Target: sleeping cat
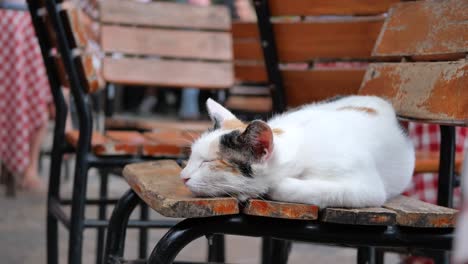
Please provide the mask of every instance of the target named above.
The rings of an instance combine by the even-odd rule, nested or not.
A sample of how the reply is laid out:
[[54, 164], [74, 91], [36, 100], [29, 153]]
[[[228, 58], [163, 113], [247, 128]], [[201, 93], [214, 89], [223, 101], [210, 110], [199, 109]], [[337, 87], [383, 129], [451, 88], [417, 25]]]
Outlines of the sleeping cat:
[[247, 123], [241, 122], [229, 111], [209, 98], [206, 105], [211, 118], [215, 124], [215, 129], [204, 134], [192, 144], [192, 153], [186, 167], [181, 171], [181, 177], [188, 188], [196, 195], [211, 196], [219, 196], [230, 195], [242, 201], [251, 198], [267, 195], [273, 200], [313, 204], [323, 207], [357, 207], [380, 206], [389, 198], [401, 193], [410, 181], [414, 167], [415, 155], [412, 143], [400, 127], [391, 104], [380, 98], [372, 96], [349, 96], [334, 101], [308, 105], [296, 110], [275, 116], [268, 123], [258, 120]]

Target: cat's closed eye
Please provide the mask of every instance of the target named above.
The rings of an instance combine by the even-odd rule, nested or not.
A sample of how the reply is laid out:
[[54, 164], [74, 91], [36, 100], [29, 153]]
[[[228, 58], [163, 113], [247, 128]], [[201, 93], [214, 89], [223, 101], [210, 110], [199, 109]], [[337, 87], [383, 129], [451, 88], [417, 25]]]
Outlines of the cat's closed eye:
[[200, 169], [204, 164], [207, 164], [211, 162], [216, 161], [214, 159], [212, 160], [202, 160], [202, 161], [199, 166]]

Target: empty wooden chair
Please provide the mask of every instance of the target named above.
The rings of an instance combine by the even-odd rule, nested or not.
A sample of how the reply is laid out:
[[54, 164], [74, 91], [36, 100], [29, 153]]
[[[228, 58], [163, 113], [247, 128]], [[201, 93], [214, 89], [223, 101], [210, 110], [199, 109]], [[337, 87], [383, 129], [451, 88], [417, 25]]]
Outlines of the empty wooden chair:
[[[167, 158], [176, 159], [187, 157], [190, 143], [206, 126], [198, 124], [194, 126], [173, 122], [162, 124], [157, 131], [143, 133], [136, 131], [97, 131], [93, 126], [93, 118], [91, 112], [90, 95], [102, 88], [106, 82], [122, 84], [159, 85], [175, 88], [193, 87], [218, 91], [230, 87], [233, 82], [231, 58], [230, 18], [227, 9], [221, 6], [199, 7], [173, 3], [141, 3], [134, 1], [101, 1], [97, 3], [99, 12], [97, 17], [89, 16], [70, 1], [41, 0], [28, 2], [46, 65], [57, 111], [48, 199], [47, 233], [48, 263], [58, 263], [58, 221], [70, 230], [68, 263], [81, 263], [84, 228], [98, 228], [96, 263], [101, 263], [103, 250], [104, 232], [107, 225], [106, 206], [116, 201], [107, 198], [107, 173], [101, 174], [100, 199], [86, 199], [88, 170], [93, 167], [105, 170], [122, 167], [128, 163], [145, 160]], [[60, 198], [60, 163], [65, 152], [76, 152], [76, 164], [72, 200]], [[65, 132], [65, 121], [67, 107], [61, 90], [61, 86], [70, 88], [77, 110], [79, 130]], [[169, 227], [176, 221], [148, 222], [142, 221], [131, 225], [140, 229], [140, 258], [146, 257], [147, 227]], [[86, 219], [84, 213], [87, 204], [99, 205], [99, 219]], [[70, 217], [62, 210], [62, 205], [71, 205]], [[148, 211], [144, 205], [141, 220], [148, 220]], [[101, 48], [93, 49], [95, 43], [101, 44]]]

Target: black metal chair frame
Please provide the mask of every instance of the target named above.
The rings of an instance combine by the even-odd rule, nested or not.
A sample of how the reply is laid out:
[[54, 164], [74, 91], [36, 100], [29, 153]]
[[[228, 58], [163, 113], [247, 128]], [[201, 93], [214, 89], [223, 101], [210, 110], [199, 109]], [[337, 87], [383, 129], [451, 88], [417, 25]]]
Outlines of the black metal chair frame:
[[[263, 263], [286, 263], [290, 245], [287, 241], [299, 241], [352, 246], [358, 248], [357, 263], [382, 263], [382, 253], [375, 247], [389, 247], [431, 250], [437, 258], [437, 263], [449, 263], [448, 251], [452, 248], [453, 228], [435, 229], [413, 228], [394, 226], [364, 226], [322, 223], [315, 221], [289, 220], [243, 215], [232, 215], [199, 219], [195, 218], [184, 220], [171, 228], [156, 246], [148, 259], [148, 263], [156, 263], [161, 264], [172, 263], [179, 251], [196, 238], [216, 234], [227, 234], [260, 237], [265, 237], [263, 251]], [[268, 0], [254, 0], [258, 20], [258, 24], [267, 73], [273, 97], [273, 106], [275, 111], [283, 112], [286, 108], [286, 97], [280, 72], [278, 66], [278, 57], [269, 11]], [[140, 200], [131, 189], [120, 199], [113, 212], [109, 225], [105, 255], [106, 263], [120, 263], [123, 256], [123, 247], [125, 239], [125, 232], [130, 214]], [[438, 191], [438, 204], [447, 207], [452, 207], [452, 200], [454, 183], [455, 139], [455, 126], [441, 125], [441, 142]]]
[[[28, 0], [28, 5], [32, 20], [40, 46], [46, 69], [56, 110], [54, 134], [51, 155], [51, 163], [47, 205], [47, 263], [51, 264], [58, 263], [58, 222], [62, 223], [69, 231], [69, 241], [68, 264], [78, 264], [82, 262], [83, 233], [85, 228], [97, 228], [97, 236], [96, 263], [101, 263], [103, 259], [105, 231], [108, 224], [106, 218], [107, 206], [115, 204], [117, 199], [107, 199], [107, 193], [109, 169], [120, 168], [129, 163], [138, 162], [149, 159], [144, 157], [122, 156], [103, 157], [94, 155], [91, 151], [92, 119], [88, 96], [85, 92], [88, 84], [79, 60], [74, 53], [76, 46], [70, 27], [61, 6], [62, 1], [48, 0], [40, 1]], [[57, 55], [53, 52], [60, 54], [70, 85], [71, 92], [76, 105], [79, 124], [79, 138], [77, 148], [73, 149], [65, 140], [65, 125], [68, 109], [62, 90], [56, 60]], [[149, 220], [149, 212], [146, 204], [140, 202], [141, 208], [140, 220], [130, 221], [128, 227], [139, 229], [139, 258], [146, 258], [147, 254], [148, 228], [169, 228], [179, 221], [173, 220]], [[64, 153], [76, 152], [76, 160], [72, 199], [61, 199], [60, 194], [60, 170]], [[88, 169], [93, 168], [100, 168], [100, 191], [98, 199], [86, 199]], [[216, 235], [215, 242], [209, 247], [210, 261], [224, 261], [224, 238]], [[54, 47], [47, 35], [47, 29], [41, 18], [44, 14], [48, 15], [55, 32], [58, 46]], [[86, 219], [84, 214], [86, 205], [95, 205], [99, 206], [98, 219]], [[71, 205], [71, 215], [69, 218], [62, 209], [61, 205]], [[178, 157], [159, 157], [160, 159], [169, 158], [173, 159]], [[45, 7], [40, 3], [45, 3]]]

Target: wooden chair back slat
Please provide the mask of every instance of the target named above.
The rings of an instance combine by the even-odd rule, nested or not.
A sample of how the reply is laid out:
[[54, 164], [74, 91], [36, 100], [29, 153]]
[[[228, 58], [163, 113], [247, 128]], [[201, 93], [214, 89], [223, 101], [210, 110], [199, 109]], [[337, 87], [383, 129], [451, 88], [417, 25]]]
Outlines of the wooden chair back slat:
[[73, 6], [72, 6], [66, 10], [67, 18], [70, 24], [75, 42], [78, 47], [84, 49], [88, 46], [90, 41], [95, 42], [93, 43], [99, 44], [100, 42], [99, 30], [99, 26], [98, 22], [94, 20], [81, 10]]
[[105, 58], [103, 62], [103, 73], [104, 77], [107, 81], [115, 83], [141, 85], [152, 83], [174, 87], [191, 87], [215, 89], [216, 88], [225, 88], [232, 85], [233, 75], [233, 70], [231, 62], [216, 62], [218, 63], [195, 61], [182, 61], [154, 59], [126, 58], [117, 59], [109, 58]]
[[265, 67], [262, 65], [236, 64], [234, 68], [235, 75], [236, 81], [240, 82], [240, 83], [244, 82], [251, 83], [266, 83], [268, 79]]
[[216, 30], [229, 30], [231, 24], [228, 11], [226, 8], [218, 6], [201, 7], [190, 5], [174, 3], [162, 2], [139, 3], [135, 1], [107, 0], [100, 2], [100, 19], [102, 23], [122, 24], [148, 26], [186, 28]]
[[435, 59], [440, 60], [445, 59], [450, 60], [456, 58], [464, 58], [468, 48], [468, 1], [464, 0], [450, 0], [444, 1], [428, 0], [426, 1], [405, 2], [396, 5], [391, 10], [388, 18], [376, 44], [373, 55], [378, 56], [394, 56], [401, 57], [406, 56], [410, 57], [414, 60], [431, 60]]
[[[363, 59], [370, 58], [374, 45], [384, 21], [384, 17], [374, 17], [370, 18], [354, 18], [338, 19], [334, 21], [280, 22], [274, 24], [274, 31], [278, 54], [280, 62], [291, 62], [310, 61], [319, 58], [334, 58]], [[260, 44], [257, 26], [253, 23], [249, 24], [245, 23], [233, 26], [234, 48], [235, 57], [244, 60], [263, 60], [263, 56]]]
[[273, 16], [292, 16], [290, 15], [303, 16], [330, 15], [367, 15], [380, 14], [386, 12], [391, 5], [392, 4], [398, 2], [398, 0], [316, 0], [312, 2], [309, 0], [290, 0], [286, 1], [282, 0], [269, 0], [270, 7], [270, 11]]
[[97, 66], [96, 60], [99, 60], [99, 52], [98, 43], [99, 45], [98, 27], [97, 23], [84, 12], [78, 8], [71, 2], [63, 2], [64, 9], [60, 14], [63, 18], [64, 24], [69, 42], [75, 51], [69, 51], [76, 53], [74, 62], [78, 70], [81, 79], [86, 93], [93, 93], [104, 87], [104, 82], [102, 78], [100, 69]]
[[468, 125], [468, 91], [467, 87], [468, 81], [468, 63], [465, 61], [458, 61], [454, 62], [431, 62], [409, 63], [376, 63], [370, 65], [366, 74], [359, 93], [365, 95], [376, 95], [386, 98], [391, 101], [396, 110], [398, 115], [404, 118], [441, 124], [464, 125]]
[[105, 52], [118, 52], [126, 54], [139, 55], [155, 55], [165, 57], [175, 57], [195, 59], [216, 60], [232, 60], [232, 51], [230, 48], [232, 44], [231, 37], [228, 32], [214, 32], [188, 31], [165, 29], [143, 28], [138, 28], [109, 25], [102, 26], [102, 47]]
[[[231, 26], [228, 10], [222, 6], [207, 6], [202, 7], [178, 3], [156, 2], [144, 3], [132, 1], [109, 0], [100, 2], [101, 42], [103, 51], [107, 57], [103, 60], [103, 76], [106, 81], [120, 84], [135, 85], [160, 85], [170, 87], [190, 87], [216, 89], [225, 89], [231, 86], [234, 82], [232, 62], [232, 38], [229, 32]], [[119, 54], [125, 58], [119, 59], [111, 58], [114, 53]]]
[[[288, 94], [287, 101], [287, 105], [291, 107], [295, 107], [312, 102], [316, 102], [322, 100], [338, 95], [346, 95], [357, 94], [361, 83], [365, 73], [365, 69], [316, 69], [296, 70], [288, 69], [281, 71], [284, 81], [286, 90]], [[250, 82], [267, 82], [266, 69], [261, 65], [236, 65], [235, 70], [236, 78], [243, 81]]]
[[365, 73], [365, 70], [357, 69], [326, 69], [322, 70], [308, 70], [304, 71], [290, 70], [285, 70], [281, 72], [285, 83], [285, 88], [287, 92], [287, 105], [290, 107], [296, 107], [302, 105], [320, 101], [339, 95], [348, 95], [357, 94], [361, 82]]
[[[269, 43], [262, 43], [257, 23], [245, 22], [239, 22], [233, 23], [232, 30], [236, 81], [241, 84], [255, 86], [269, 84], [274, 87], [271, 91], [286, 95], [285, 105], [279, 100], [275, 100], [272, 111], [281, 111], [285, 108], [298, 106], [315, 102], [339, 95], [345, 95], [356, 94], [365, 72], [364, 68], [367, 62], [371, 60], [371, 53], [385, 19], [384, 14], [395, 0], [378, 1], [374, 0], [334, 0], [328, 1], [293, 0], [289, 1], [269, 0], [270, 16], [275, 43], [278, 66], [282, 81], [278, 84], [274, 77], [269, 81], [264, 60], [264, 55], [262, 46]], [[246, 106], [248, 106], [247, 99], [252, 100], [246, 96]], [[277, 69], [271, 69], [273, 73]]]

